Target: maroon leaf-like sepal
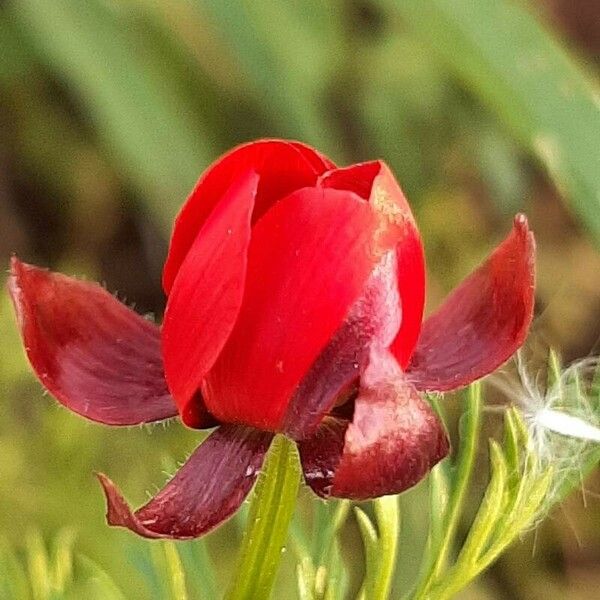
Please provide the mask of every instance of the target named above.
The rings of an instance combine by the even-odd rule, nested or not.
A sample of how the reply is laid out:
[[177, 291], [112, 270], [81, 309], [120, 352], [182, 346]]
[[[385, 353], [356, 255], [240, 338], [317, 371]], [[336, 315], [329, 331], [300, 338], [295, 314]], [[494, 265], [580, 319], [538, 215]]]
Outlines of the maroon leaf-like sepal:
[[29, 361], [43, 385], [67, 408], [91, 420], [112, 425], [130, 425], [160, 420], [176, 415], [177, 411], [166, 385], [161, 357], [159, 328], [127, 307], [97, 284], [85, 282], [23, 263], [13, 257], [8, 286], [15, 308], [18, 324]]
[[460, 284], [449, 296], [438, 310], [425, 321], [408, 372], [408, 377], [419, 390], [448, 391], [468, 384], [490, 373], [507, 360], [524, 342], [533, 315], [534, 299], [534, 277], [535, 242], [524, 215], [517, 215], [512, 232], [484, 263]]
[[298, 444], [306, 482], [321, 497], [333, 496], [361, 500], [402, 492], [422, 479], [432, 467], [448, 453], [449, 445], [445, 430], [433, 410], [406, 379], [395, 359], [387, 350], [372, 349], [369, 364], [361, 379], [361, 386], [356, 400], [352, 420], [332, 416], [325, 418], [315, 435]]
[[240, 426], [224, 425], [216, 430], [194, 452], [185, 464], [160, 492], [147, 504], [135, 512], [131, 510], [114, 484], [103, 473], [98, 476], [105, 492], [107, 503], [107, 520], [110, 525], [124, 527], [144, 537], [182, 539], [195, 538], [208, 532], [232, 515], [239, 507], [251, 489], [260, 470], [272, 438], [271, 434]]

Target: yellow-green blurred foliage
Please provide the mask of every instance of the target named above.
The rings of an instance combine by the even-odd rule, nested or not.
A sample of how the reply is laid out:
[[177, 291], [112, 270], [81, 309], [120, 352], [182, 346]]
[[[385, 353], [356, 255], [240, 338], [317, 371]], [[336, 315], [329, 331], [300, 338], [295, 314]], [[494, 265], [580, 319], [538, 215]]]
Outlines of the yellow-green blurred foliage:
[[[555, 344], [569, 360], [598, 350], [600, 311], [600, 123], [596, 82], [600, 44], [600, 11], [596, 2], [559, 0], [524, 5], [515, 0], [90, 0], [6, 0], [0, 3], [0, 258], [7, 263], [11, 251], [31, 262], [103, 282], [143, 312], [161, 313], [164, 303], [159, 281], [172, 219], [200, 172], [223, 151], [240, 142], [259, 137], [292, 137], [311, 143], [341, 164], [381, 157], [391, 165], [413, 206], [426, 246], [429, 273], [428, 304], [431, 309], [509, 230], [513, 213], [525, 210], [536, 234], [539, 249], [537, 307], [533, 344]], [[198, 435], [177, 425], [115, 430], [98, 427], [69, 414], [43, 393], [25, 363], [6, 294], [0, 298], [0, 537], [23, 558], [43, 536], [48, 543], [67, 527], [75, 532], [75, 548], [101, 566], [130, 599], [160, 597], [163, 583], [156, 578], [157, 547], [105, 526], [103, 500], [92, 471], [107, 471], [136, 506], [198, 442]], [[600, 502], [589, 494], [586, 507], [578, 496], [570, 499], [538, 533], [506, 555], [464, 599], [592, 598], [600, 587]], [[421, 510], [425, 484], [402, 497], [404, 526], [398, 580], [399, 587], [417, 568], [427, 518]], [[218, 586], [227, 581], [239, 542], [239, 517], [208, 538], [208, 546], [217, 566]], [[352, 522], [344, 533], [344, 555], [362, 569], [362, 552], [356, 526]], [[293, 560], [285, 555], [278, 598], [294, 597]], [[73, 597], [93, 597], [92, 587], [78, 590]], [[311, 499], [303, 490], [301, 511]], [[211, 584], [205, 580], [205, 597], [211, 598]], [[87, 562], [74, 568], [96, 572]], [[185, 554], [191, 566], [200, 561]]]

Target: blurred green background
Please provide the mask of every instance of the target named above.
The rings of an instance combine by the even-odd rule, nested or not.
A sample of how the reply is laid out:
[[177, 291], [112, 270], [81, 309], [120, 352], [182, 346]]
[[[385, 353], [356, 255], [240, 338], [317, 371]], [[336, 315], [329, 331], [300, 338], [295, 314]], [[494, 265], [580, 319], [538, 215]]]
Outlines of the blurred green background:
[[[429, 273], [428, 304], [431, 309], [507, 233], [515, 211], [526, 211], [538, 240], [537, 312], [531, 343], [556, 346], [568, 361], [597, 352], [600, 325], [600, 94], [597, 84], [600, 61], [600, 3], [589, 0], [328, 0], [0, 0], [0, 258], [15, 252], [24, 260], [103, 282], [139, 310], [160, 316], [165, 303], [159, 282], [172, 219], [200, 173], [217, 156], [239, 142], [261, 137], [291, 137], [312, 144], [341, 164], [381, 157], [390, 164], [413, 206], [426, 245]], [[16, 582], [18, 560], [33, 574], [44, 571], [42, 543], [66, 549], [74, 535], [76, 552], [101, 565], [101, 570], [82, 559], [74, 565], [81, 578], [72, 598], [109, 597], [97, 583], [108, 574], [128, 599], [163, 598], [160, 547], [104, 525], [104, 503], [93, 470], [107, 471], [137, 506], [194, 447], [199, 435], [179, 426], [108, 430], [68, 414], [43, 392], [31, 374], [20, 346], [7, 296], [1, 295], [0, 314], [0, 561]], [[600, 502], [591, 494], [571, 498], [541, 529], [518, 545], [462, 597], [487, 599], [594, 598], [600, 588]], [[197, 566], [203, 545], [180, 545], [195, 595], [210, 599], [228, 580], [239, 543], [241, 516], [207, 538], [207, 548], [218, 570], [212, 585]], [[398, 588], [415, 572], [428, 518], [420, 511], [426, 483], [402, 496], [404, 522]], [[354, 522], [344, 531], [345, 555], [360, 576], [362, 550]], [[294, 598], [293, 557], [286, 552], [277, 598]], [[317, 502], [302, 490], [303, 511]], [[42, 585], [33, 595], [41, 600], [51, 597]], [[593, 476], [585, 487], [600, 489], [600, 478]], [[0, 587], [2, 600], [16, 592]]]

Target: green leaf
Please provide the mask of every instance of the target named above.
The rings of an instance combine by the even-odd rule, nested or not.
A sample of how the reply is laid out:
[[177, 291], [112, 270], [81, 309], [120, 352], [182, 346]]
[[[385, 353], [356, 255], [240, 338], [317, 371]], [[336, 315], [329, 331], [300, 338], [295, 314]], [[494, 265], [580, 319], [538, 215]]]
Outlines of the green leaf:
[[507, 466], [500, 446], [492, 440], [490, 446], [491, 478], [476, 516], [472, 524], [455, 565], [455, 569], [463, 569], [468, 573], [473, 567], [482, 552], [488, 544], [489, 538], [493, 531], [497, 521], [502, 514], [507, 502]]
[[339, 53], [340, 13], [332, 6], [317, 0], [302, 0], [298, 2], [276, 2], [261, 0], [246, 2], [242, 0], [202, 0], [197, 3], [204, 9], [215, 24], [247, 77], [249, 92], [255, 95], [257, 103], [274, 122], [276, 127], [284, 136], [298, 138], [316, 146], [326, 153], [339, 151], [338, 134], [332, 129], [323, 109], [327, 85], [334, 75]]
[[185, 574], [177, 548], [172, 541], [163, 542], [162, 547], [165, 555], [170, 594], [169, 596], [170, 600], [188, 600], [188, 595], [187, 591]]
[[23, 0], [15, 14], [29, 31], [33, 42], [53, 71], [68, 83], [88, 112], [101, 136], [108, 156], [123, 175], [131, 181], [148, 201], [154, 216], [159, 224], [169, 229], [176, 209], [188, 193], [203, 167], [213, 156], [203, 141], [211, 138], [194, 117], [194, 108], [185, 97], [178, 93], [178, 86], [163, 63], [153, 62], [151, 48], [143, 48], [142, 40], [136, 37], [136, 22], [118, 13], [117, 5], [94, 0], [78, 4], [67, 0]]
[[329, 599], [333, 600], [344, 597], [344, 590], [347, 584], [347, 575], [340, 551], [337, 535], [347, 518], [351, 505], [350, 501], [332, 499], [325, 501], [318, 499], [314, 499], [311, 504], [313, 511], [312, 536], [310, 545], [298, 512], [294, 516], [291, 532], [291, 543], [298, 558], [299, 563], [296, 570], [298, 591], [301, 598]]
[[398, 540], [400, 532], [400, 514], [397, 496], [385, 496], [375, 499], [374, 504], [379, 536], [378, 553], [379, 562], [371, 596], [372, 600], [386, 600], [390, 593], [396, 562], [398, 550]]
[[315, 600], [316, 597], [314, 592], [315, 586], [315, 570], [309, 555], [306, 555], [299, 561], [296, 567], [297, 588], [299, 600]]
[[487, 552], [480, 556], [476, 567], [471, 574], [471, 579], [494, 562], [504, 550], [526, 531], [537, 524], [537, 519], [540, 515], [540, 509], [544, 504], [545, 497], [552, 482], [553, 470], [549, 469], [530, 482], [524, 476], [523, 481], [528, 483], [523, 489], [527, 488], [527, 495], [520, 494], [509, 517], [504, 521], [499, 522], [496, 527], [496, 536]]
[[8, 542], [3, 537], [0, 541], [0, 597], [16, 600], [30, 600], [31, 596], [30, 588], [26, 571]]
[[431, 472], [429, 478], [429, 503], [430, 507], [429, 516], [429, 530], [426, 547], [422, 561], [423, 569], [423, 575], [433, 569], [439, 552], [439, 549], [442, 544], [451, 490], [450, 476], [447, 461], [443, 461], [434, 467]]
[[390, 594], [397, 557], [397, 549], [400, 530], [400, 516], [398, 500], [398, 496], [384, 496], [373, 501], [377, 527], [376, 528], [365, 512], [359, 508], [355, 508], [355, 513], [365, 548], [366, 562], [366, 573], [360, 597], [366, 600], [387, 600]]
[[553, 349], [550, 349], [548, 359], [548, 365], [547, 388], [554, 386], [561, 386], [562, 367], [562, 363], [561, 358], [557, 351]]
[[[481, 383], [474, 383], [467, 390], [464, 409], [459, 428], [460, 439], [459, 446], [451, 474], [449, 478], [451, 490], [449, 499], [444, 514], [443, 524], [434, 521], [435, 531], [430, 533], [428, 544], [428, 556], [433, 559], [426, 558], [424, 570], [421, 574], [411, 597], [417, 599], [428, 598], [428, 590], [445, 569], [455, 542], [455, 538], [462, 514], [470, 480], [475, 462], [481, 426], [482, 396]], [[433, 498], [431, 509], [432, 513], [440, 508], [437, 499]], [[439, 482], [446, 491], [448, 487], [448, 481]]]
[[596, 240], [600, 242], [600, 147], [600, 111], [595, 90], [575, 61], [526, 9], [513, 0], [427, 0], [385, 0], [385, 4], [403, 18], [421, 38], [464, 82], [494, 113], [524, 148], [537, 157]]
[[341, 553], [340, 544], [338, 540], [334, 539], [330, 553], [327, 570], [328, 576], [327, 585], [324, 596], [324, 600], [345, 600], [349, 581], [347, 571]]
[[125, 596], [115, 583], [111, 576], [105, 570], [90, 559], [84, 556], [79, 556], [77, 560], [82, 572], [82, 575], [87, 579], [85, 588], [89, 588], [90, 596], [86, 595], [83, 597], [91, 597], [106, 600], [126, 600]]
[[253, 494], [247, 526], [242, 544], [238, 566], [233, 577], [233, 583], [226, 597], [229, 600], [265, 600], [270, 597], [283, 550], [288, 534], [288, 529], [294, 511], [300, 478], [299, 460], [295, 443], [280, 435], [273, 442]]
[[200, 600], [211, 600], [218, 597], [218, 588], [215, 576], [214, 568], [207, 547], [206, 541], [204, 539], [191, 542], [185, 542], [178, 545], [179, 552], [187, 578], [191, 587], [190, 592], [193, 598]]
[[378, 540], [376, 528], [366, 513], [358, 507], [355, 507], [355, 514], [358, 526], [362, 537], [365, 554], [366, 569], [365, 580], [359, 596], [360, 600], [370, 600], [370, 595], [374, 585], [373, 579], [376, 575], [377, 563]]
[[337, 501], [333, 500], [324, 501], [316, 500], [316, 505], [312, 541], [312, 550], [313, 560], [316, 567], [324, 565], [328, 562], [330, 552], [337, 533], [344, 523], [348, 515], [351, 505], [350, 501], [346, 500]]
[[[429, 491], [429, 530], [425, 549], [421, 564], [422, 565], [419, 580], [424, 580], [433, 568], [439, 554], [439, 549], [443, 541], [444, 529], [452, 487], [451, 482], [452, 477], [450, 461], [446, 459], [437, 464], [431, 471], [428, 479]], [[427, 398], [441, 420], [445, 422], [444, 412], [438, 397], [431, 395]]]
[[29, 76], [37, 65], [33, 54], [19, 28], [15, 26], [14, 20], [4, 9], [0, 14], [0, 84], [10, 84], [14, 80]]
[[33, 600], [49, 600], [51, 591], [49, 563], [47, 552], [41, 534], [36, 529], [28, 532], [25, 540], [27, 553], [27, 559], [29, 579], [33, 594]]
[[513, 493], [518, 487], [520, 479], [521, 457], [521, 445], [523, 442], [519, 434], [520, 430], [517, 424], [518, 414], [514, 409], [505, 412], [504, 427], [504, 434], [503, 443], [504, 453], [508, 475], [508, 484], [510, 492]]
[[51, 569], [50, 578], [52, 587], [59, 592], [63, 592], [69, 587], [73, 580], [73, 548], [76, 536], [75, 532], [71, 529], [62, 529], [56, 536], [52, 545]]

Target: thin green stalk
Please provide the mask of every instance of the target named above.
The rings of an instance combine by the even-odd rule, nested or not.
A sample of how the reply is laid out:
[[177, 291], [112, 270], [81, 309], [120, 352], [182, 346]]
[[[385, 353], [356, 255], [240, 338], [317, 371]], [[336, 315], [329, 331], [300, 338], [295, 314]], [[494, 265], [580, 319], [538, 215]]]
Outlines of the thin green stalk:
[[[424, 580], [430, 572], [437, 558], [439, 548], [442, 542], [446, 518], [451, 491], [451, 465], [447, 459], [436, 465], [431, 471], [429, 477], [429, 531], [419, 576], [418, 581]], [[438, 397], [433, 394], [427, 398], [443, 423], [448, 422]]]
[[379, 556], [378, 574], [373, 586], [371, 600], [387, 600], [390, 594], [398, 551], [398, 543], [400, 531], [400, 514], [397, 496], [383, 496], [374, 501], [375, 513], [378, 525], [379, 542], [378, 547]]
[[215, 579], [215, 573], [211, 558], [206, 545], [206, 540], [202, 539], [194, 542], [180, 543], [176, 546], [182, 562], [183, 569], [189, 589], [188, 595], [195, 600], [211, 600], [219, 596], [217, 583]]
[[278, 436], [274, 441], [255, 489], [250, 508], [247, 528], [245, 532], [238, 565], [231, 588], [226, 596], [227, 600], [266, 600], [270, 598], [280, 560], [288, 534], [288, 528], [294, 512], [300, 478], [299, 460], [295, 444], [283, 436]]
[[456, 465], [452, 482], [452, 490], [445, 518], [445, 527], [432, 565], [428, 572], [419, 583], [415, 591], [411, 597], [415, 600], [427, 599], [429, 589], [439, 577], [446, 567], [450, 553], [452, 549], [462, 513], [464, 502], [474, 465], [481, 424], [481, 413], [482, 397], [481, 386], [478, 382], [470, 386], [467, 394], [466, 407], [460, 429], [460, 442]]
[[185, 575], [181, 560], [177, 549], [174, 543], [168, 541], [163, 543], [163, 547], [168, 575], [169, 588], [172, 600], [188, 600], [187, 587], [186, 589]]
[[351, 504], [349, 500], [342, 500], [335, 503], [330, 499], [326, 505], [325, 502], [318, 501], [313, 536], [313, 555], [315, 568], [318, 568], [328, 563], [333, 544], [339, 530], [344, 523], [350, 510]]
[[51, 592], [50, 587], [48, 557], [44, 542], [40, 533], [36, 530], [31, 530], [26, 537], [27, 558], [29, 577], [32, 588], [32, 595], [34, 600], [48, 600]]
[[377, 528], [364, 511], [356, 506], [355, 513], [365, 549], [366, 561], [366, 570], [365, 579], [357, 600], [388, 600], [392, 585], [397, 555], [397, 551], [400, 529], [400, 514], [397, 496], [384, 496], [375, 500], [374, 505]]
[[58, 593], [63, 593], [72, 582], [73, 578], [73, 547], [75, 540], [75, 533], [72, 529], [66, 528], [58, 532], [53, 544], [53, 548], [50, 573], [51, 584], [54, 590], [58, 591]]

